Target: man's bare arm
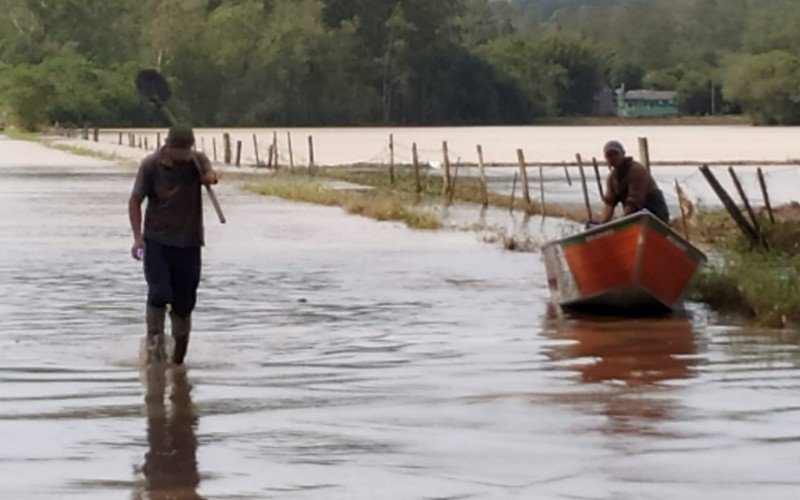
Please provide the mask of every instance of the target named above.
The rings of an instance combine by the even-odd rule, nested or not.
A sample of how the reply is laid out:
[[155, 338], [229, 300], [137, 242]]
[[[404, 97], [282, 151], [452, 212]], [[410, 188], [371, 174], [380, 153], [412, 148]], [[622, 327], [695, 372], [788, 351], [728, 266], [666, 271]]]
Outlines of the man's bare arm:
[[131, 251], [132, 257], [137, 260], [141, 260], [141, 255], [145, 248], [145, 244], [142, 235], [142, 212], [141, 207], [143, 199], [140, 197], [135, 195], [131, 195], [128, 208], [130, 225], [132, 230], [134, 241]]
[[605, 202], [600, 218], [600, 223], [605, 223], [609, 222], [612, 218], [614, 213], [614, 206]]

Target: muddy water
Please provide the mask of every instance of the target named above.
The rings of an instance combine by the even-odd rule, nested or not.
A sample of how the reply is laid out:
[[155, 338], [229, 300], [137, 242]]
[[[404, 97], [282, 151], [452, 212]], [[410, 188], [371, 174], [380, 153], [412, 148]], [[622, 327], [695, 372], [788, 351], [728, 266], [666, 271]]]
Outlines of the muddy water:
[[562, 317], [547, 306], [543, 268], [536, 254], [505, 253], [465, 232], [423, 233], [343, 215], [338, 209], [304, 206], [250, 196], [231, 186], [220, 186], [220, 197], [231, 223], [220, 227], [208, 213], [208, 242], [194, 335], [185, 372], [167, 367], [138, 368], [144, 290], [141, 269], [129, 258], [125, 206], [132, 170], [91, 162], [61, 167], [70, 157], [38, 162], [39, 148], [0, 139], [0, 282], [3, 298], [0, 304], [0, 493], [3, 498], [665, 498], [796, 498], [799, 493], [800, 422], [798, 333], [772, 334], [726, 325], [694, 305], [684, 318], [637, 321]]

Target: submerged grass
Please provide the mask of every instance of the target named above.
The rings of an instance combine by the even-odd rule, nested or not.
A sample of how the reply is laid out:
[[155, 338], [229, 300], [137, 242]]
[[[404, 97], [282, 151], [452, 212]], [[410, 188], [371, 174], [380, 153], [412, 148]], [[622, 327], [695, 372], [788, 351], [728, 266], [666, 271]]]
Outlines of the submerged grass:
[[83, 156], [95, 158], [112, 161], [117, 161], [123, 159], [114, 153], [109, 153], [71, 145], [52, 143], [47, 145], [51, 148], [73, 154]]
[[[369, 186], [383, 192], [416, 194], [416, 186], [413, 168], [408, 166], [396, 166], [394, 183], [392, 183], [385, 166], [373, 165], [366, 165], [359, 168], [328, 168], [319, 170], [319, 176]], [[547, 204], [543, 207], [539, 202], [533, 202], [527, 208], [521, 196], [521, 189], [518, 185], [515, 201], [512, 202], [511, 196], [492, 192], [488, 193], [489, 206], [500, 208], [512, 208], [525, 212], [530, 215], [544, 215], [585, 222], [587, 218], [584, 208], [555, 204]], [[481, 204], [483, 200], [480, 180], [474, 178], [456, 177], [452, 200], [466, 203]], [[422, 170], [420, 177], [421, 192], [419, 196], [433, 200], [444, 200], [444, 182], [441, 176], [427, 174], [427, 168]]]
[[341, 207], [349, 213], [363, 216], [382, 221], [403, 221], [409, 228], [430, 230], [442, 228], [442, 222], [436, 214], [419, 206], [413, 198], [402, 194], [388, 194], [375, 190], [345, 189], [332, 188], [319, 180], [308, 179], [304, 176], [288, 174], [275, 174], [269, 178], [245, 185], [248, 190], [259, 194], [278, 197], [289, 200]]

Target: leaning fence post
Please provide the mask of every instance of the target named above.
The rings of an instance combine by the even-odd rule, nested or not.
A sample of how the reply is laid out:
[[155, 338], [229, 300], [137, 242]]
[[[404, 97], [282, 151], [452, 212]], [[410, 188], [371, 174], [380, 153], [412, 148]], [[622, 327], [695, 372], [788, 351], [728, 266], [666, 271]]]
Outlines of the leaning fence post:
[[761, 236], [761, 231], [760, 226], [754, 212], [744, 191], [739, 179], [732, 166], [729, 166], [728, 171], [731, 176], [737, 191], [752, 223], [752, 227], [757, 235]]
[[484, 160], [483, 150], [481, 145], [477, 145], [477, 150], [479, 165], [480, 187], [481, 188], [482, 206], [483, 208], [487, 208], [489, 204], [487, 184], [485, 173]]
[[531, 206], [531, 202], [529, 190], [525, 159], [524, 157], [524, 153], [522, 149], [517, 149], [517, 156], [519, 165], [520, 179], [522, 183], [523, 200], [525, 201], [526, 205], [526, 210], [530, 210]]
[[757, 167], [757, 174], [765, 205], [771, 223], [774, 224], [775, 220], [769, 197], [768, 191], [764, 176], [761, 167]]
[[256, 167], [260, 167], [260, 161], [258, 147], [257, 135], [253, 134], [252, 136], [254, 148]]
[[601, 200], [604, 198], [604, 193], [601, 179], [597, 159], [593, 156], [592, 161], [594, 171]]
[[567, 182], [568, 182], [568, 186], [572, 186], [572, 183], [570, 175], [568, 169], [568, 165], [567, 167], [566, 161], [563, 162], [563, 167]]
[[718, 181], [707, 165], [703, 164], [699, 169], [721, 201], [732, 218], [742, 232], [753, 245], [759, 243], [759, 238], [755, 231], [725, 190]]

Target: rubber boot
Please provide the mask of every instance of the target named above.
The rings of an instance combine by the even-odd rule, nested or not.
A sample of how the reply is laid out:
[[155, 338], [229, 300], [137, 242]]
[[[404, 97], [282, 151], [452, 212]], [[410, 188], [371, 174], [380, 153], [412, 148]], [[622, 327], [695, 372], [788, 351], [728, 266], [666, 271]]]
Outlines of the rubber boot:
[[170, 316], [172, 327], [172, 334], [174, 341], [173, 362], [178, 365], [183, 364], [188, 348], [189, 339], [191, 328], [191, 314], [183, 317], [171, 311]]
[[147, 337], [147, 362], [161, 362], [166, 361], [166, 353], [164, 339], [164, 332], [166, 309], [148, 305], [146, 311]]

